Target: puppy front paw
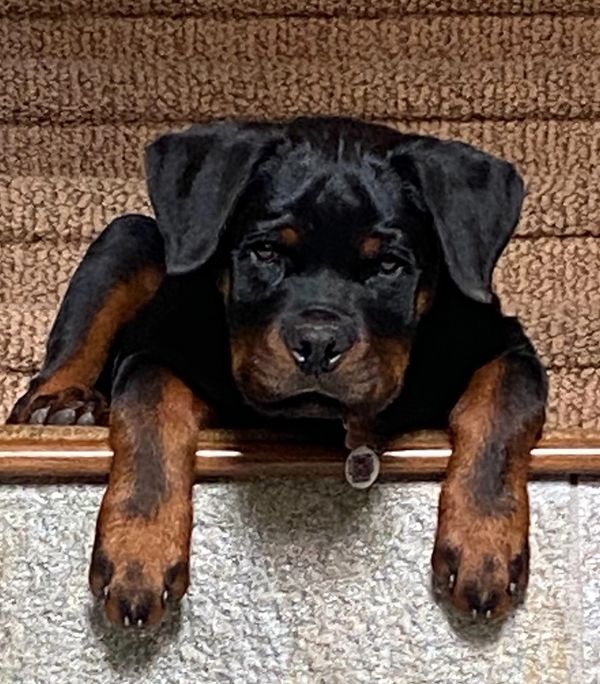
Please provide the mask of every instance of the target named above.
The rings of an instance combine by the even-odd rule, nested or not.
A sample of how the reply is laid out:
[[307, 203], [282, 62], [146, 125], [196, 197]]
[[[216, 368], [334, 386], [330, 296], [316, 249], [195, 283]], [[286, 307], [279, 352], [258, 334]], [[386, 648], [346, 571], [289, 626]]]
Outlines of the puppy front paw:
[[187, 559], [156, 551], [141, 553], [124, 548], [117, 555], [100, 546], [94, 552], [90, 569], [90, 586], [95, 597], [103, 602], [106, 616], [110, 622], [116, 625], [141, 628], [160, 624], [169, 601], [179, 601], [184, 595], [189, 583], [189, 564]]
[[168, 603], [178, 601], [184, 596], [189, 584], [189, 551], [192, 515], [191, 501], [177, 500], [175, 496], [170, 502], [164, 502], [152, 516], [133, 515], [123, 503], [116, 504], [106, 500], [111, 497], [105, 497], [98, 522], [96, 536], [89, 575], [90, 588], [95, 597], [103, 602], [106, 616], [111, 623], [126, 627], [141, 627], [158, 625], [163, 619]]
[[63, 390], [48, 394], [36, 392], [27, 393], [16, 405], [7, 420], [7, 424], [56, 425], [63, 425], [104, 426], [108, 424], [108, 403], [102, 394], [96, 390], [82, 386], [71, 386]]
[[529, 573], [528, 514], [526, 497], [524, 507], [516, 503], [513, 511], [493, 514], [478, 512], [469, 501], [450, 486], [442, 493], [437, 534], [432, 559], [432, 580], [434, 592], [447, 599], [458, 610], [475, 618], [504, 618], [524, 599]]
[[178, 601], [184, 596], [189, 584], [189, 564], [188, 549], [171, 544], [165, 545], [134, 525], [119, 536], [116, 544], [98, 536], [95, 544], [89, 576], [90, 587], [95, 597], [103, 602], [106, 616], [111, 623], [125, 627], [142, 627], [158, 625], [163, 619], [168, 603]]

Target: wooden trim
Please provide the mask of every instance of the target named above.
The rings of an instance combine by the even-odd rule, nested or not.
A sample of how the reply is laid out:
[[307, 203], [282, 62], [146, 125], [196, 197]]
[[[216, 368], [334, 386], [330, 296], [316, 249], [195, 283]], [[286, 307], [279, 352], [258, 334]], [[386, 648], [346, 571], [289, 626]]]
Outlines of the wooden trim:
[[[260, 431], [202, 431], [199, 437], [196, 465], [196, 481], [229, 480], [242, 480], [260, 477], [329, 477], [343, 478], [344, 461], [348, 452], [335, 441], [324, 439], [317, 443], [314, 438], [292, 434], [277, 434]], [[100, 428], [61, 428], [18, 426], [0, 427], [0, 483], [21, 482], [105, 482], [109, 472], [112, 454], [107, 439], [107, 430]], [[546, 435], [532, 452], [531, 472], [533, 477], [564, 478], [575, 476], [600, 477], [600, 434], [580, 432], [557, 432]], [[444, 432], [426, 432], [408, 435], [389, 441], [384, 451], [380, 480], [387, 481], [440, 479], [445, 471], [451, 447]]]

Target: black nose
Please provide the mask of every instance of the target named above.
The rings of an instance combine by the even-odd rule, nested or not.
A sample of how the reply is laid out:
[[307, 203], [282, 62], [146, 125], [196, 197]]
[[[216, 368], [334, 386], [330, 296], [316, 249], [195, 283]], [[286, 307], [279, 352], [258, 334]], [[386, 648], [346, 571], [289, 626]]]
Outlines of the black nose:
[[350, 321], [346, 322], [336, 315], [319, 312], [307, 312], [301, 317], [287, 322], [284, 326], [284, 340], [297, 364], [305, 373], [315, 375], [332, 371], [339, 365], [343, 356], [352, 346], [356, 337], [353, 331]]

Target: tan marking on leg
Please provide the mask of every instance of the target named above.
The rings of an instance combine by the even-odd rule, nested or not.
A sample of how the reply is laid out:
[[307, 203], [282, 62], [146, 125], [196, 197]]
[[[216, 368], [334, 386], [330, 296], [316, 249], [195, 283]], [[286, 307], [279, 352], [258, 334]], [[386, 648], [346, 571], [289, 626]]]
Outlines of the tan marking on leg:
[[[436, 581], [447, 585], [453, 604], [460, 610], [470, 613], [474, 610], [481, 616], [505, 616], [513, 606], [515, 595], [524, 593], [527, 582], [529, 511], [527, 484], [529, 452], [537, 437], [540, 425], [528, 425], [507, 444], [501, 429], [503, 393], [510, 390], [503, 386], [507, 369], [505, 359], [500, 357], [478, 370], [451, 415], [450, 424], [453, 436], [454, 448], [440, 496], [438, 527], [432, 563]], [[498, 476], [502, 478], [496, 491], [485, 479]]]
[[76, 353], [68, 360], [66, 364], [36, 388], [35, 396], [55, 393], [72, 386], [93, 386], [103, 368], [111, 345], [118, 330], [128, 321], [154, 296], [164, 277], [164, 271], [156, 267], [146, 267], [124, 282], [119, 283], [112, 289], [91, 323], [87, 333]]
[[504, 374], [504, 363], [502, 359], [493, 361], [475, 372], [467, 389], [456, 405], [450, 417], [450, 425], [454, 438], [454, 445], [453, 454], [448, 467], [447, 478], [453, 477], [458, 473], [468, 473], [481, 450], [492, 430], [493, 422], [497, 415], [497, 404]]
[[[194, 396], [185, 384], [165, 371], [160, 371], [165, 377], [160, 398], [154, 410], [145, 408], [146, 415], [154, 420], [164, 483], [156, 483], [159, 495], [149, 515], [132, 515], [132, 497], [141, 495], [136, 489], [136, 468], [143, 467], [143, 461], [132, 452], [137, 446], [136, 433], [146, 428], [142, 422], [132, 425], [126, 419], [136, 417], [126, 411], [110, 426], [115, 454], [108, 487], [102, 504], [97, 527], [97, 549], [90, 573], [90, 586], [97, 597], [105, 593], [106, 573], [102, 570], [108, 563], [112, 569], [106, 603], [106, 615], [115, 623], [122, 624], [124, 606], [128, 606], [132, 615], [144, 614], [145, 624], [156, 624], [161, 620], [164, 609], [163, 594], [178, 601], [187, 589], [189, 578], [189, 550], [192, 525], [192, 493], [194, 461], [198, 427], [210, 425], [213, 414], [206, 404]], [[131, 571], [132, 566], [138, 570], [137, 574]]]

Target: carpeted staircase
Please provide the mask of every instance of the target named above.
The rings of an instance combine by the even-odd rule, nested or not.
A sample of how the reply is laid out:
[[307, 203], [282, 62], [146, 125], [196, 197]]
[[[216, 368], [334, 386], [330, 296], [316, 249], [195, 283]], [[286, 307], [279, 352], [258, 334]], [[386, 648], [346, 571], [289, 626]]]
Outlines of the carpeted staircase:
[[91, 238], [117, 213], [148, 210], [141, 161], [143, 147], [158, 131], [222, 115], [284, 116], [307, 112], [344, 113], [384, 121], [402, 129], [462, 138], [516, 162], [528, 182], [529, 195], [518, 233], [503, 258], [495, 281], [508, 311], [520, 314], [549, 368], [552, 382], [548, 428], [600, 428], [600, 24], [598, 0], [561, 1], [455, 0], [282, 0], [166, 1], [0, 0], [0, 321], [0, 419], [40, 362], [43, 342], [73, 268]]
[[[502, 258], [495, 282], [507, 311], [520, 315], [549, 368], [551, 383], [548, 429], [600, 431], [600, 0], [83, 0], [0, 0], [0, 421], [40, 363], [45, 338], [74, 267], [91, 239], [118, 213], [149, 210], [141, 164], [143, 146], [160, 131], [224, 114], [275, 117], [306, 113], [343, 113], [385, 122], [401, 129], [460, 138], [516, 162], [530, 189], [519, 231]], [[339, 485], [279, 483], [269, 490], [208, 487], [201, 491], [195, 592], [189, 599], [196, 615], [184, 615], [184, 635], [156, 660], [151, 681], [261, 682], [591, 682], [600, 674], [597, 646], [600, 562], [589, 557], [579, 578], [579, 567], [600, 532], [594, 525], [592, 494], [573, 494], [565, 484], [534, 486], [534, 564], [532, 611], [507, 637], [480, 642], [476, 631], [456, 637], [423, 588], [434, 521], [435, 491], [432, 484], [381, 491], [361, 505]], [[145, 662], [156, 657], [157, 641], [147, 643], [133, 659], [131, 643], [91, 634], [81, 608], [86, 599], [84, 572], [99, 494], [96, 489], [3, 489], [0, 493], [0, 641], [9, 645], [2, 682], [130, 681], [143, 681]], [[588, 546], [580, 548], [576, 539], [585, 532]], [[42, 640], [44, 663], [35, 656]]]

